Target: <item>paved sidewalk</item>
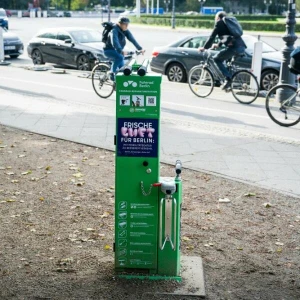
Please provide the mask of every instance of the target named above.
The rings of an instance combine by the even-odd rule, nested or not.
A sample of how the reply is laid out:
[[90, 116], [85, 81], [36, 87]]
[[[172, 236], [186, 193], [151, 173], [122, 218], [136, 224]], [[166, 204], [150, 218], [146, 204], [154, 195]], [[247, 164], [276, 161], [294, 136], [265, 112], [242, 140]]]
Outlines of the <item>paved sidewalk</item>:
[[[295, 141], [287, 142], [281, 142], [275, 139], [237, 133], [234, 129], [222, 131], [222, 126], [218, 126], [193, 123], [181, 125], [180, 120], [170, 119], [168, 114], [163, 113], [161, 135], [161, 158], [163, 162], [174, 164], [176, 159], [181, 159], [184, 167], [218, 174], [234, 179], [300, 196], [300, 154], [299, 150], [300, 142]], [[15, 127], [59, 138], [87, 144], [98, 147], [114, 150], [113, 139], [115, 132], [115, 117], [111, 110], [94, 105], [88, 105], [37, 98], [28, 96], [19, 97], [1, 89], [0, 106], [0, 123], [6, 125]], [[6, 99], [9, 94], [9, 104]]]

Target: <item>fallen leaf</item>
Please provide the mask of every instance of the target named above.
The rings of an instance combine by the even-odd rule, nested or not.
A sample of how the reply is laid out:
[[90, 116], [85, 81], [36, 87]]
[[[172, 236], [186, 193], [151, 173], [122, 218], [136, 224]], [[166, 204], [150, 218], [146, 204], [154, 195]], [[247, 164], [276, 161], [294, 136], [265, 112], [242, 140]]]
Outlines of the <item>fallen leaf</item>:
[[6, 175], [14, 175], [14, 172], [7, 172]]
[[32, 173], [32, 171], [30, 170], [27, 171], [23, 172], [22, 171], [21, 175], [27, 175]]
[[6, 202], [16, 202], [16, 200], [12, 199], [7, 199]]
[[192, 240], [188, 237], [185, 236], [181, 238], [183, 239], [181, 240], [185, 241], [189, 241]]
[[99, 217], [103, 218], [106, 218], [111, 214], [108, 212], [104, 212], [104, 214]]
[[186, 246], [187, 251], [188, 250], [191, 250], [195, 248], [193, 247], [195, 246], [190, 245]]
[[221, 203], [229, 203], [232, 201], [227, 198], [220, 198], [219, 201]]
[[80, 172], [76, 173], [71, 176], [78, 178], [84, 177], [82, 176], [84, 175]]
[[263, 205], [267, 208], [269, 208], [273, 206], [269, 203], [264, 203]]
[[281, 242], [276, 242], [275, 245], [282, 246], [285, 244]]
[[113, 248], [109, 245], [105, 245], [104, 249], [107, 250], [111, 250]]
[[85, 157], [81, 160], [84, 161], [88, 160], [88, 157]]
[[96, 230], [92, 228], [88, 228], [85, 230], [90, 231], [94, 231]]
[[77, 167], [69, 167], [69, 170], [73, 170], [77, 171], [78, 170], [79, 172], [79, 168]]
[[51, 166], [48, 166], [44, 169], [48, 171], [51, 169]]
[[18, 183], [20, 181], [18, 180], [12, 180], [11, 183]]
[[243, 195], [246, 197], [252, 197], [257, 195], [254, 193], [247, 193]]
[[40, 197], [39, 199], [40, 201], [44, 201], [45, 200], [44, 197]]
[[31, 177], [31, 179], [29, 180], [34, 181], [38, 181], [40, 179], [36, 177]]
[[78, 186], [82, 186], [86, 183], [84, 182], [77, 182], [76, 185]]

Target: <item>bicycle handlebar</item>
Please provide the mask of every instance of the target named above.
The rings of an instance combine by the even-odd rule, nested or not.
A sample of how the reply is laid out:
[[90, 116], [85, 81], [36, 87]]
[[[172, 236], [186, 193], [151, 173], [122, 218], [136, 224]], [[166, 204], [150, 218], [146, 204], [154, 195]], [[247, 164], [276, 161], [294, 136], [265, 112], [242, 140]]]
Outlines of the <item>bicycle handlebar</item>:
[[138, 55], [142, 54], [142, 51], [144, 50], [138, 50], [134, 51], [129, 51], [128, 50], [127, 55], [134, 55], [134, 54]]

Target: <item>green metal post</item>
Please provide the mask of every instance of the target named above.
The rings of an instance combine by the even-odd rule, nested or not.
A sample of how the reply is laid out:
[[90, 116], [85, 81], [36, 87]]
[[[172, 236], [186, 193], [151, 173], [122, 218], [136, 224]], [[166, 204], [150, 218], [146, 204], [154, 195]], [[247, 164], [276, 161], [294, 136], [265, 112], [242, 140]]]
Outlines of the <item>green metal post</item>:
[[[169, 180], [173, 189], [172, 195], [167, 195], [163, 192], [163, 188], [168, 186], [168, 180], [160, 177], [160, 117], [161, 75], [143, 73], [144, 76], [139, 76], [135, 73], [142, 66], [133, 64], [130, 76], [116, 75], [116, 134], [115, 141], [116, 147], [115, 170], [116, 174], [115, 181], [115, 271], [126, 278], [133, 278], [167, 279], [169, 278], [180, 279], [180, 216], [181, 194], [181, 182], [178, 178]], [[162, 238], [170, 231], [170, 240], [175, 243], [175, 247], [169, 248], [171, 244], [168, 240], [162, 250]], [[171, 220], [166, 222], [165, 212], [170, 213]], [[171, 196], [172, 200], [166, 199], [162, 207], [161, 199]]]

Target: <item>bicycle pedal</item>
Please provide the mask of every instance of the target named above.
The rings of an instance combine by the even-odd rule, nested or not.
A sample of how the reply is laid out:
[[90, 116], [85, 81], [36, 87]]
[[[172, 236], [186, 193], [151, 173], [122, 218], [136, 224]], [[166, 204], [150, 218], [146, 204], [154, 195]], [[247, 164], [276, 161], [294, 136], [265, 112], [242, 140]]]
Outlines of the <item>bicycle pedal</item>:
[[231, 92], [231, 88], [229, 88], [227, 89], [223, 90], [227, 93]]

